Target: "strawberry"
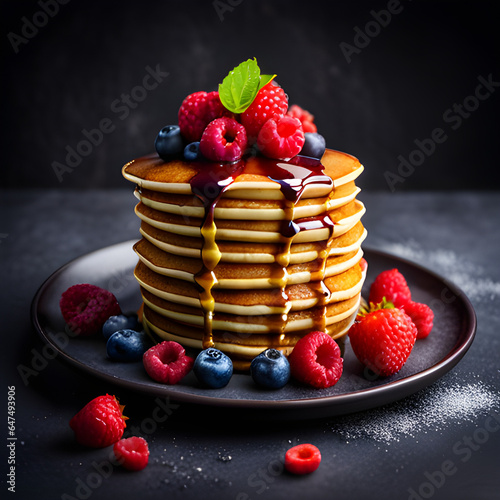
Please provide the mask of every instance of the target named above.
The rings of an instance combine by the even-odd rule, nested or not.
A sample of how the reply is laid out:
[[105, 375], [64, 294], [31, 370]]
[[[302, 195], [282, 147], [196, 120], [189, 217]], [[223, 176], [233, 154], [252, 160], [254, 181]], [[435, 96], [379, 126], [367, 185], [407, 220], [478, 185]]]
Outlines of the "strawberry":
[[396, 269], [382, 271], [375, 279], [371, 286], [368, 301], [377, 304], [383, 300], [384, 296], [388, 302], [392, 302], [395, 307], [401, 307], [409, 301], [411, 300], [411, 292], [403, 275]]
[[433, 327], [434, 314], [431, 308], [425, 304], [410, 301], [403, 306], [403, 308], [405, 313], [410, 317], [417, 328], [418, 333], [417, 335], [417, 339], [422, 339], [428, 336]]
[[118, 441], [122, 436], [126, 426], [125, 421], [127, 418], [122, 414], [124, 406], [120, 405], [115, 396], [107, 395], [97, 397], [88, 403], [71, 419], [69, 424], [75, 435], [76, 440], [82, 445], [97, 448], [102, 448], [110, 445]]
[[148, 463], [149, 455], [149, 450], [148, 445], [145, 439], [141, 437], [134, 437], [136, 436], [122, 439], [115, 443], [113, 447], [113, 451], [118, 463], [128, 470], [137, 471], [144, 469]]
[[240, 115], [241, 122], [245, 128], [249, 139], [255, 140], [265, 122], [271, 118], [277, 120], [286, 114], [288, 107], [288, 99], [283, 89], [272, 81], [261, 88], [258, 92], [255, 98], [248, 108]]
[[417, 328], [409, 316], [401, 309], [395, 308], [393, 304], [385, 301], [377, 305], [371, 304], [368, 310], [362, 308], [349, 332], [351, 346], [358, 360], [379, 376], [389, 376], [398, 372], [406, 362], [414, 346], [417, 335]]

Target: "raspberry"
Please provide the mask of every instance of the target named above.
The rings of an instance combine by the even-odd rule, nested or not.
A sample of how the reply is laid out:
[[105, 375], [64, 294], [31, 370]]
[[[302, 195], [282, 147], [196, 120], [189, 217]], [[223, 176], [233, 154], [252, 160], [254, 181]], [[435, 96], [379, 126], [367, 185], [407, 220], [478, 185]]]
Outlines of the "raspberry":
[[403, 307], [404, 311], [412, 320], [418, 330], [417, 339], [422, 339], [428, 336], [433, 327], [434, 314], [431, 308], [425, 304], [409, 301]]
[[121, 314], [121, 309], [115, 296], [110, 292], [97, 286], [89, 284], [78, 284], [70, 287], [62, 294], [60, 301], [60, 308], [64, 319], [72, 331], [78, 335], [87, 336], [100, 332], [108, 317]]
[[122, 413], [124, 407], [118, 403], [117, 397], [106, 394], [106, 395], [97, 397], [85, 405], [70, 421], [69, 425], [74, 432], [77, 442], [83, 445], [96, 448], [102, 448], [110, 445], [118, 441], [122, 436], [126, 426], [124, 417]]
[[290, 355], [289, 360], [292, 376], [297, 380], [317, 388], [326, 388], [332, 386], [338, 382], [342, 373], [343, 367], [343, 360], [340, 355], [340, 349], [336, 342], [327, 334], [323, 332], [317, 331], [308, 334], [298, 341]]
[[122, 439], [114, 444], [113, 449], [114, 454], [118, 462], [126, 469], [136, 471], [144, 469], [148, 465], [149, 453], [148, 444], [143, 437], [133, 437]]
[[349, 331], [350, 344], [358, 360], [379, 376], [389, 376], [398, 372], [406, 362], [414, 346], [417, 334], [417, 329], [409, 316], [401, 309], [395, 308], [389, 303], [384, 302], [378, 306], [372, 305], [369, 311], [362, 310]]
[[245, 128], [249, 139], [254, 142], [258, 135], [262, 127], [267, 120], [271, 118], [278, 119], [286, 114], [288, 107], [288, 99], [285, 93], [281, 87], [277, 86], [274, 82], [271, 82], [260, 89], [251, 105], [241, 114], [241, 122]]
[[317, 126], [313, 123], [314, 119], [314, 116], [306, 110], [295, 104], [288, 109], [287, 115], [291, 116], [300, 120], [303, 127], [304, 133], [313, 133], [317, 132]]
[[247, 138], [245, 128], [234, 119], [227, 117], [223, 117], [214, 120], [208, 124], [203, 133], [200, 143], [200, 152], [208, 159], [214, 161], [235, 161], [240, 159], [247, 146]]
[[319, 449], [315, 446], [311, 444], [302, 444], [291, 448], [285, 453], [285, 467], [288, 472], [299, 475], [308, 474], [314, 471], [319, 467], [321, 460], [321, 454]]
[[277, 159], [288, 159], [298, 154], [304, 145], [305, 139], [301, 123], [298, 119], [288, 116], [284, 116], [276, 120], [271, 118], [263, 125], [258, 135], [257, 144], [261, 152], [267, 157]]
[[384, 297], [391, 302], [397, 307], [401, 307], [409, 301], [411, 300], [411, 292], [403, 275], [396, 269], [382, 271], [375, 279], [371, 286], [369, 294], [369, 302], [376, 304], [380, 303]]
[[361, 271], [364, 272], [367, 270], [368, 264], [366, 260], [367, 259], [361, 258], [360, 263], [359, 261], [360, 268], [361, 266]]
[[191, 369], [194, 363], [194, 359], [186, 355], [184, 349], [179, 343], [172, 341], [164, 341], [147, 350], [144, 354], [143, 359], [143, 363], [147, 373], [153, 379], [158, 382], [171, 385], [177, 384]]
[[233, 116], [221, 103], [218, 92], [215, 91], [208, 93], [201, 91], [188, 95], [182, 103], [178, 113], [178, 121], [181, 133], [187, 143], [192, 142], [199, 141], [207, 125], [215, 119], [224, 116]]

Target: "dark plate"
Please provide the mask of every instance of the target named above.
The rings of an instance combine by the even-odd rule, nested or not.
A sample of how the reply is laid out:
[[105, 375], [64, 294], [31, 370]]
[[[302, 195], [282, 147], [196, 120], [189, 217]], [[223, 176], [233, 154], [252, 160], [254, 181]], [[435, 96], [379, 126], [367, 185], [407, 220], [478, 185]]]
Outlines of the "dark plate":
[[132, 273], [138, 258], [132, 249], [133, 240], [93, 252], [73, 260], [51, 275], [40, 288], [34, 298], [31, 311], [33, 324], [45, 342], [58, 351], [59, 356], [78, 368], [107, 381], [126, 388], [154, 395], [167, 396], [176, 401], [220, 407], [256, 410], [261, 413], [277, 413], [287, 417], [313, 417], [343, 414], [367, 409], [398, 400], [427, 386], [449, 371], [464, 355], [472, 343], [476, 328], [476, 317], [471, 304], [463, 292], [445, 279], [414, 263], [383, 252], [365, 249], [365, 257], [368, 262], [368, 274], [364, 290], [365, 297], [369, 285], [380, 271], [397, 267], [407, 279], [414, 300], [428, 304], [435, 312], [434, 328], [427, 339], [418, 340], [403, 370], [391, 377], [375, 379], [365, 372], [347, 342], [344, 360], [344, 372], [339, 382], [332, 388], [320, 390], [308, 388], [291, 383], [279, 391], [265, 391], [257, 388], [248, 374], [234, 374], [228, 386], [217, 391], [200, 388], [192, 372], [176, 386], [166, 386], [155, 382], [148, 377], [141, 363], [118, 363], [107, 359], [104, 339], [99, 336], [88, 338], [72, 338], [68, 333], [59, 308], [60, 295], [70, 286], [79, 283], [92, 283], [113, 292], [119, 301], [123, 311], [134, 311], [139, 307], [141, 300], [138, 286]]

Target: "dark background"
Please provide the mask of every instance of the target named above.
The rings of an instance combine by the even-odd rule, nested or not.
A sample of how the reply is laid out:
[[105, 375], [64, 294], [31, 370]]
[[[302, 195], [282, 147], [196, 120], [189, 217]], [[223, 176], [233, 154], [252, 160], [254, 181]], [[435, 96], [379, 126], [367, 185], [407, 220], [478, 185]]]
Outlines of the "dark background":
[[[54, 8], [58, 13], [44, 18], [41, 1], [2, 1], [0, 14], [2, 34], [1, 122], [2, 184], [6, 187], [99, 188], [129, 186], [119, 173], [124, 162], [152, 151], [155, 137], [161, 126], [175, 122], [179, 105], [187, 94], [200, 90], [213, 90], [230, 69], [245, 59], [256, 56], [263, 73], [276, 73], [289, 98], [314, 113], [319, 131], [325, 136], [328, 146], [356, 155], [366, 167], [360, 183], [363, 188], [391, 191], [384, 172], [397, 172], [399, 154], [406, 158], [417, 148], [414, 141], [428, 139], [435, 128], [442, 128], [447, 138], [408, 175], [392, 187], [397, 190], [442, 189], [498, 189], [498, 134], [499, 90], [494, 92], [461, 122], [443, 119], [446, 111], [474, 94], [480, 76], [500, 82], [498, 20], [495, 2], [440, 2], [400, 0], [399, 12], [348, 62], [339, 45], [343, 42], [354, 45], [355, 30], [375, 29], [372, 11], [379, 12], [388, 8], [388, 0], [349, 2], [310, 0], [306, 2], [238, 0], [203, 1], [72, 1]], [[52, 162], [66, 163], [67, 147], [75, 148], [85, 138], [81, 131], [95, 129], [106, 117], [113, 128], [72, 170], [57, 177]], [[169, 76], [131, 107], [117, 109], [116, 101], [142, 83], [149, 67], [158, 67]], [[27, 21], [41, 25], [14, 48], [11, 34], [22, 36]]]

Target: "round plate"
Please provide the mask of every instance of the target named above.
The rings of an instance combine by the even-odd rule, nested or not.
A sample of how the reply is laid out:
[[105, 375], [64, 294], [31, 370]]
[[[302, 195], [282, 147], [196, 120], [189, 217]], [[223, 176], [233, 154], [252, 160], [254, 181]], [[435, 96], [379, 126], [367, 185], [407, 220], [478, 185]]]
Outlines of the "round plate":
[[51, 275], [43, 284], [34, 297], [31, 312], [33, 323], [43, 340], [57, 351], [59, 356], [78, 368], [107, 381], [140, 392], [169, 397], [174, 401], [230, 408], [238, 408], [247, 411], [256, 410], [260, 413], [276, 413], [287, 417], [315, 417], [343, 414], [375, 407], [395, 401], [413, 393], [430, 384], [450, 370], [464, 355], [472, 343], [476, 328], [476, 317], [470, 302], [462, 291], [442, 277], [414, 263], [380, 251], [364, 249], [369, 269], [363, 292], [367, 297], [368, 287], [379, 272], [396, 267], [405, 277], [412, 291], [413, 300], [428, 304], [435, 313], [433, 332], [426, 339], [418, 340], [406, 364], [397, 374], [387, 378], [375, 378], [367, 372], [355, 357], [347, 340], [344, 359], [344, 371], [340, 380], [334, 387], [319, 390], [302, 386], [291, 382], [281, 390], [267, 391], [257, 388], [249, 375], [235, 373], [226, 388], [213, 390], [200, 387], [192, 372], [175, 386], [163, 385], [150, 379], [142, 366], [142, 362], [128, 363], [113, 362], [106, 357], [105, 341], [100, 335], [84, 338], [72, 337], [64, 322], [59, 307], [60, 295], [69, 287], [78, 283], [91, 283], [102, 287], [115, 294], [124, 312], [137, 310], [141, 302], [139, 287], [132, 273], [138, 258], [132, 249], [134, 240], [103, 248], [73, 260]]

